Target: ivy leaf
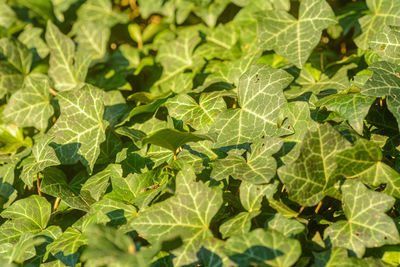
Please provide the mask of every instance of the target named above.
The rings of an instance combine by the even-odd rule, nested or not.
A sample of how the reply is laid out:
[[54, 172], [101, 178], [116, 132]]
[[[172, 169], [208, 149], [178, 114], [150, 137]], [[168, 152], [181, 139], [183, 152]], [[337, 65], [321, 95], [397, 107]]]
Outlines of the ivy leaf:
[[139, 251], [136, 251], [135, 245], [130, 238], [130, 237], [113, 228], [100, 225], [93, 225], [86, 230], [85, 235], [88, 240], [88, 246], [81, 256], [88, 266], [102, 266], [106, 265], [121, 266], [127, 266], [131, 265], [138, 266], [146, 266], [151, 265], [152, 259], [157, 253], [159, 248], [155, 246], [151, 248], [143, 248]]
[[21, 174], [21, 178], [26, 185], [33, 186], [33, 180], [36, 178], [33, 176], [42, 171], [48, 167], [53, 166], [61, 164], [60, 163], [54, 150], [49, 144], [52, 142], [53, 138], [49, 138], [48, 136], [44, 135], [36, 142], [32, 149], [32, 152], [34, 159], [33, 161], [28, 163], [23, 166], [23, 169]]
[[112, 1], [108, 0], [88, 0], [79, 8], [77, 12], [78, 20], [72, 31], [76, 33], [82, 24], [88, 24], [92, 23], [96, 25], [104, 25], [104, 27], [110, 28], [116, 24], [121, 23], [127, 23], [129, 16], [125, 13], [117, 12], [112, 9]]
[[47, 260], [50, 253], [64, 264], [68, 266], [74, 266], [78, 260], [79, 255], [77, 252], [80, 247], [87, 244], [87, 240], [83, 235], [81, 231], [80, 231], [74, 227], [68, 227], [60, 236], [46, 247], [46, 253], [43, 260]]
[[74, 191], [67, 183], [66, 177], [64, 173], [60, 170], [56, 168], [47, 168], [43, 173], [43, 178], [40, 187], [41, 191], [46, 194], [59, 198], [66, 204], [70, 207], [76, 209], [87, 211], [89, 210], [90, 206], [94, 201], [89, 195], [84, 192], [77, 194]]
[[288, 238], [278, 232], [270, 230], [257, 229], [247, 234], [230, 237], [226, 243], [226, 252], [232, 261], [241, 266], [248, 266], [252, 264], [276, 266], [291, 266], [297, 261], [301, 254], [301, 248], [300, 244], [297, 240]]
[[228, 153], [228, 157], [221, 159], [217, 159], [214, 164], [211, 176], [217, 180], [221, 180], [226, 178], [230, 175], [236, 179], [246, 181], [255, 184], [260, 184], [267, 183], [275, 176], [277, 165], [276, 160], [271, 156], [281, 148], [283, 139], [277, 138], [269, 138], [266, 140], [259, 140], [251, 145], [251, 153], [247, 157], [247, 162], [239, 153]]
[[4, 2], [0, 2], [0, 26], [1, 26], [7, 29], [13, 25], [17, 20], [17, 17], [15, 13], [12, 8], [11, 8]]
[[[190, 245], [196, 246], [197, 240], [201, 240], [212, 236], [209, 226], [210, 222], [222, 204], [222, 195], [219, 190], [207, 187], [201, 182], [194, 182], [186, 181], [182, 174], [177, 176], [176, 185], [176, 195], [162, 202], [154, 204], [146, 210], [139, 212], [138, 216], [132, 220], [130, 226], [150, 242], [155, 243], [172, 237], [181, 236], [184, 242], [190, 242]], [[187, 264], [183, 254], [177, 254], [180, 256], [174, 260], [175, 264], [180, 265]]]
[[55, 89], [62, 91], [71, 90], [78, 87], [85, 79], [87, 73], [87, 69], [90, 62], [91, 58], [83, 54], [75, 54], [75, 46], [72, 40], [66, 36], [50, 21], [47, 24], [47, 28], [45, 38], [50, 51], [50, 63], [49, 74], [55, 85]]
[[329, 194], [338, 178], [335, 171], [337, 167], [335, 159], [336, 155], [343, 150], [349, 147], [349, 143], [329, 124], [319, 125], [315, 131], [309, 131], [305, 136], [302, 143], [299, 156], [293, 163], [284, 166], [278, 169], [278, 175], [282, 182], [286, 185], [290, 198], [305, 206], [312, 206], [317, 204], [325, 195]]
[[46, 43], [45, 43], [41, 37], [42, 33], [43, 33], [43, 29], [36, 27], [32, 26], [32, 24], [28, 24], [24, 29], [24, 31], [18, 36], [18, 40], [22, 43], [28, 48], [29, 48], [34, 55], [36, 52], [38, 56], [42, 59], [44, 59], [49, 53], [49, 49]]
[[298, 19], [297, 19], [287, 12], [279, 10], [266, 10], [258, 19], [258, 28], [257, 30], [258, 40], [263, 49], [268, 50], [273, 49], [278, 54], [286, 58], [298, 67], [302, 68], [312, 51], [317, 45], [321, 36], [322, 30], [336, 23], [334, 12], [332, 10], [325, 0], [305, 0], [300, 3]]
[[3, 120], [8, 123], [13, 123], [20, 127], [35, 127], [40, 130], [46, 129], [48, 125], [48, 119], [52, 116], [54, 111], [53, 107], [50, 103], [51, 99], [49, 93], [49, 82], [47, 76], [40, 74], [30, 74], [25, 82], [24, 87], [12, 95], [6, 107], [3, 112]]
[[385, 194], [369, 190], [360, 182], [347, 180], [342, 187], [343, 195], [343, 209], [348, 221], [339, 221], [328, 227], [324, 232], [324, 236], [330, 240], [334, 246], [346, 248], [354, 252], [359, 258], [363, 255], [366, 247], [378, 247], [387, 244], [395, 244], [399, 242], [399, 234], [393, 221], [385, 212], [393, 206], [395, 199]]
[[153, 144], [170, 150], [174, 152], [180, 147], [187, 143], [192, 142], [196, 142], [204, 140], [210, 140], [210, 137], [203, 135], [186, 132], [182, 132], [175, 129], [166, 128], [158, 131], [142, 139], [142, 144], [144, 145], [149, 144]]
[[53, 127], [48, 134], [55, 136], [53, 141], [55, 150], [60, 161], [64, 164], [74, 164], [80, 161], [87, 169], [90, 174], [100, 152], [100, 145], [105, 139], [105, 130], [109, 123], [103, 120], [104, 104], [102, 99], [103, 95], [102, 91], [90, 85], [85, 85], [82, 88], [58, 94], [59, 101], [61, 109], [61, 115], [58, 119]]
[[383, 267], [388, 265], [376, 258], [368, 257], [370, 258], [360, 259], [353, 257], [348, 257], [348, 253], [347, 250], [339, 247], [334, 247], [332, 249], [317, 253], [313, 253], [315, 257], [315, 263], [312, 267], [321, 266], [343, 266], [356, 267], [360, 266], [377, 267]]
[[382, 61], [370, 65], [369, 70], [373, 71], [372, 77], [367, 81], [362, 89], [362, 94], [370, 96], [379, 97], [388, 96], [387, 101], [388, 108], [391, 112], [396, 118], [399, 123], [400, 121], [400, 112], [398, 104], [400, 96], [400, 66], [396, 64], [388, 62]]
[[397, 26], [385, 26], [382, 31], [379, 31], [370, 42], [369, 45], [373, 51], [379, 55], [383, 60], [393, 63], [400, 63], [400, 28]]
[[309, 104], [307, 102], [297, 101], [295, 102], [291, 102], [287, 104], [286, 108], [281, 110], [282, 116], [286, 118], [289, 123], [294, 130], [294, 133], [285, 137], [283, 145], [280, 152], [284, 155], [280, 158], [286, 165], [296, 160], [299, 155], [301, 147], [301, 143], [304, 137], [308, 131], [316, 130], [317, 124], [311, 117]]
[[33, 195], [15, 202], [0, 214], [4, 218], [9, 219], [0, 226], [0, 242], [16, 242], [22, 234], [28, 232], [37, 233], [45, 229], [49, 221], [51, 212], [51, 205], [45, 198], [35, 195]]
[[336, 158], [336, 161], [339, 167], [341, 174], [348, 178], [360, 178], [367, 184], [374, 186], [378, 186], [381, 184], [386, 184], [385, 193], [392, 195], [395, 197], [400, 197], [400, 174], [386, 164], [382, 162], [383, 156], [380, 147], [374, 143], [364, 139], [359, 139], [354, 146], [339, 153]]
[[291, 237], [304, 231], [305, 230], [305, 226], [297, 220], [293, 219], [286, 218], [285, 216], [280, 213], [276, 213], [273, 217], [269, 218], [267, 222], [265, 224], [266, 228], [269, 229], [277, 231], [281, 233], [285, 236], [287, 237]]
[[269, 136], [274, 136], [288, 132], [282, 129], [277, 127], [279, 110], [286, 105], [286, 100], [282, 91], [292, 80], [292, 76], [284, 71], [275, 69], [266, 65], [259, 64], [251, 66], [247, 72], [240, 77], [238, 88], [238, 102], [241, 109], [229, 109], [220, 113], [210, 130], [211, 133], [216, 133], [217, 137], [216, 146], [223, 146], [236, 145], [252, 141], [264, 135]]
[[187, 30], [179, 35], [177, 39], [171, 42], [165, 44], [161, 46], [159, 51], [157, 55], [157, 58], [163, 67], [163, 74], [160, 80], [157, 81], [155, 85], [158, 85], [170, 79], [179, 73], [184, 71], [186, 69], [191, 67], [195, 64], [195, 60], [193, 56], [193, 52], [196, 46], [201, 40], [196, 31], [195, 32]]
[[400, 26], [400, 5], [398, 1], [394, 0], [370, 0], [366, 2], [368, 7], [371, 12], [359, 19], [360, 24], [362, 33], [354, 39], [354, 41], [358, 47], [367, 51], [369, 42], [373, 40], [375, 36], [382, 31], [385, 25], [389, 25]]
[[107, 45], [110, 35], [110, 30], [106, 27], [99, 27], [93, 22], [89, 22], [87, 23], [81, 24], [77, 30], [77, 34], [75, 39], [78, 44], [78, 53], [82, 54], [91, 55], [93, 59], [100, 59], [106, 54]]
[[201, 93], [200, 98], [198, 104], [193, 98], [186, 94], [180, 94], [173, 98], [170, 98], [165, 104], [168, 109], [170, 115], [175, 118], [181, 120], [186, 124], [188, 124], [195, 129], [203, 129], [208, 130], [215, 120], [216, 116], [223, 111], [226, 107], [225, 101], [223, 99], [221, 93], [217, 92], [211, 93]]
[[13, 262], [22, 263], [27, 260], [32, 258], [36, 255], [35, 246], [44, 242], [44, 238], [34, 238], [34, 234], [27, 232], [28, 233], [23, 233], [17, 243], [13, 244], [9, 243], [3, 243], [0, 249], [0, 256], [5, 259], [9, 262]]
[[103, 170], [90, 177], [89, 178], [83, 185], [81, 190], [82, 192], [86, 191], [89, 192], [90, 196], [97, 201], [100, 199], [100, 198], [105, 192], [109, 184], [110, 177], [113, 176], [120, 176], [122, 175], [122, 171], [120, 165], [114, 164], [110, 164]]
[[375, 98], [361, 95], [362, 94], [346, 94], [348, 95], [341, 94], [336, 95], [331, 95], [322, 99], [315, 104], [318, 106], [324, 106], [330, 111], [336, 112], [341, 115], [344, 119], [348, 120], [349, 123], [352, 127], [358, 134], [362, 135], [363, 131], [363, 121], [369, 110], [372, 104], [375, 100]]
[[245, 212], [241, 212], [222, 223], [219, 229], [221, 233], [223, 238], [229, 237], [235, 235], [244, 234], [249, 232], [251, 228], [251, 220], [255, 217], [261, 213], [261, 202], [264, 196], [271, 198], [277, 189], [278, 183], [269, 184], [265, 185], [256, 185], [243, 181], [240, 186], [240, 199], [243, 206], [247, 211]]
[[26, 46], [17, 40], [15, 39], [2, 38], [0, 41], [0, 53], [4, 55], [9, 63], [17, 70], [23, 75], [29, 74], [32, 62], [32, 55]]

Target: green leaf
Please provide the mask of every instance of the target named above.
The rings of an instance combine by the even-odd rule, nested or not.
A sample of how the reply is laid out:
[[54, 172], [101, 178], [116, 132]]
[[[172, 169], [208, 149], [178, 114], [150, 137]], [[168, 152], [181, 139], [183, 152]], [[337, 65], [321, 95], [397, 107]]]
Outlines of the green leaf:
[[388, 61], [394, 63], [400, 63], [400, 36], [399, 27], [395, 26], [385, 26], [382, 31], [378, 32], [370, 42], [369, 45], [373, 51], [379, 55], [383, 60]]
[[223, 146], [236, 145], [252, 141], [262, 136], [276, 136], [287, 132], [283, 129], [277, 127], [278, 122], [277, 119], [280, 109], [286, 105], [286, 100], [282, 91], [292, 80], [292, 76], [281, 70], [274, 69], [266, 65], [259, 64], [251, 66], [247, 72], [241, 76], [238, 87], [238, 102], [241, 109], [228, 109], [219, 114], [210, 131], [212, 133], [216, 133], [217, 137], [216, 146]]
[[88, 211], [91, 204], [95, 201], [84, 191], [77, 195], [72, 188], [67, 183], [67, 178], [64, 173], [60, 170], [56, 168], [49, 168], [43, 171], [43, 178], [40, 187], [41, 191], [44, 193], [61, 199], [65, 204], [74, 209], [80, 209], [78, 210]]
[[304, 206], [312, 206], [317, 204], [325, 196], [330, 194], [336, 181], [338, 180], [338, 174], [334, 171], [338, 168], [335, 159], [336, 155], [343, 150], [349, 147], [349, 143], [329, 124], [317, 126], [316, 131], [309, 131], [304, 137], [300, 150], [299, 157], [293, 162], [278, 169], [278, 175], [282, 182], [285, 184], [290, 197], [292, 199]]
[[258, 36], [258, 40], [263, 49], [268, 50], [272, 49], [278, 54], [286, 58], [298, 67], [302, 68], [312, 51], [317, 45], [321, 36], [322, 30], [333, 24], [337, 23], [334, 14], [332, 10], [325, 0], [305, 0], [300, 2], [299, 14], [297, 19], [287, 12], [279, 10], [266, 10], [258, 19], [258, 27], [257, 32]]
[[269, 229], [277, 231], [281, 233], [285, 236], [287, 237], [291, 237], [304, 231], [305, 230], [305, 226], [298, 221], [294, 219], [289, 219], [280, 213], [276, 213], [273, 217], [269, 218], [267, 222], [265, 224], [266, 228]]
[[31, 50], [33, 54], [37, 53], [40, 58], [42, 59], [46, 57], [49, 53], [49, 49], [47, 45], [43, 40], [41, 37], [43, 30], [44, 29], [32, 26], [32, 24], [28, 24], [24, 29], [24, 31], [18, 36], [18, 40]]
[[277, 166], [276, 160], [271, 156], [278, 151], [282, 145], [282, 139], [278, 138], [269, 138], [265, 140], [261, 139], [251, 145], [251, 153], [247, 155], [247, 161], [237, 152], [229, 152], [227, 157], [222, 159], [218, 159], [215, 161], [211, 175], [215, 180], [221, 180], [227, 178], [230, 174], [233, 178], [256, 184], [268, 183], [275, 175]]
[[170, 115], [175, 118], [184, 121], [182, 122], [189, 125], [195, 129], [201, 129], [208, 130], [215, 120], [218, 114], [222, 112], [227, 107], [222, 97], [222, 94], [218, 92], [211, 93], [201, 93], [198, 104], [193, 98], [186, 94], [180, 94], [173, 98], [170, 98], [165, 104], [168, 109]]
[[97, 201], [100, 199], [100, 198], [105, 192], [109, 184], [110, 177], [114, 175], [121, 175], [122, 171], [120, 165], [112, 164], [110, 164], [103, 170], [90, 177], [83, 185], [81, 190], [82, 192], [86, 191], [89, 192], [90, 196]]
[[367, 13], [366, 15], [359, 19], [359, 24], [361, 25], [361, 29], [362, 33], [354, 39], [354, 41], [358, 47], [367, 51], [369, 42], [373, 40], [377, 34], [381, 33], [385, 25], [389, 25], [400, 26], [400, 7], [399, 3], [395, 0], [368, 0], [366, 2], [368, 7], [371, 12]]
[[1, 26], [5, 28], [9, 28], [11, 26], [16, 22], [17, 18], [17, 17], [15, 13], [5, 2], [0, 2], [0, 26]]
[[[186, 242], [198, 249], [200, 244], [198, 241], [212, 236], [209, 226], [210, 222], [222, 204], [222, 195], [219, 190], [207, 187], [201, 182], [195, 182], [187, 181], [183, 175], [178, 175], [176, 182], [176, 192], [174, 196], [162, 202], [154, 204], [146, 210], [140, 212], [130, 225], [149, 242], [154, 243], [173, 237], [180, 236]], [[183, 250], [182, 254], [178, 254], [174, 262], [177, 266], [189, 263], [185, 257]]]
[[43, 260], [46, 260], [50, 253], [55, 257], [61, 261], [66, 265], [74, 266], [78, 260], [79, 255], [77, 252], [80, 247], [87, 244], [87, 240], [83, 235], [81, 231], [73, 227], [68, 227], [60, 236], [46, 247], [46, 253]]
[[301, 254], [301, 248], [300, 243], [296, 240], [288, 238], [278, 232], [270, 230], [256, 229], [249, 234], [234, 236], [229, 239], [226, 243], [226, 252], [232, 261], [241, 266], [248, 266], [252, 264], [275, 266], [291, 266], [297, 261]]
[[359, 266], [378, 267], [388, 266], [380, 260], [375, 258], [369, 257], [371, 258], [360, 259], [352, 257], [348, 257], [348, 253], [347, 250], [339, 247], [335, 247], [330, 250], [325, 251], [317, 253], [313, 253], [315, 257], [315, 264], [312, 266], [341, 266], [357, 267]]
[[381, 97], [388, 96], [387, 102], [388, 108], [391, 112], [396, 118], [399, 123], [400, 121], [400, 114], [399, 103], [400, 92], [399, 88], [400, 84], [400, 66], [396, 64], [388, 62], [382, 61], [372, 64], [369, 68], [369, 70], [373, 71], [372, 77], [367, 81], [362, 89], [362, 94], [370, 96]]
[[8, 123], [13, 123], [20, 127], [35, 127], [40, 130], [43, 130], [47, 128], [49, 119], [53, 114], [54, 110], [52, 105], [50, 103], [51, 99], [49, 93], [49, 82], [47, 76], [40, 74], [30, 74], [26, 80], [23, 88], [12, 95], [6, 107], [3, 112], [3, 120]]
[[156, 57], [163, 67], [163, 75], [160, 80], [156, 81], [156, 85], [160, 84], [170, 79], [179, 73], [183, 72], [187, 68], [193, 67], [196, 61], [193, 56], [193, 52], [196, 46], [201, 40], [196, 31], [195, 32], [187, 30], [180, 35], [176, 40], [167, 43], [160, 47], [160, 49]]
[[386, 164], [382, 162], [383, 156], [380, 147], [374, 143], [364, 139], [359, 139], [354, 146], [339, 153], [336, 157], [336, 161], [339, 167], [341, 174], [348, 178], [361, 178], [363, 182], [372, 186], [378, 186], [381, 184], [387, 184], [384, 192], [399, 198], [400, 196], [400, 174]]
[[44, 198], [36, 195], [32, 195], [32, 196], [19, 200], [15, 202], [0, 214], [3, 218], [10, 219], [0, 226], [0, 242], [13, 242], [17, 241], [23, 233], [28, 232], [37, 233], [45, 229], [49, 221], [51, 212], [51, 206], [49, 202]]
[[38, 177], [34, 177], [35, 175], [44, 170], [48, 167], [57, 165], [61, 164], [53, 148], [49, 146], [53, 139], [48, 137], [49, 136], [44, 135], [36, 142], [32, 149], [32, 152], [34, 159], [30, 162], [24, 165], [21, 175], [21, 179], [25, 182], [24, 183], [30, 186], [33, 186], [33, 180]]
[[48, 134], [55, 136], [53, 141], [55, 150], [60, 161], [64, 164], [74, 164], [80, 161], [87, 169], [91, 173], [97, 158], [100, 152], [100, 145], [105, 139], [105, 130], [109, 123], [103, 120], [104, 106], [102, 98], [103, 94], [102, 91], [90, 85], [86, 85], [82, 88], [58, 94], [59, 101], [61, 109], [61, 115], [58, 119], [53, 127]]
[[375, 98], [370, 97], [359, 94], [350, 94], [346, 95], [342, 94], [336, 95], [331, 95], [322, 99], [315, 104], [318, 106], [322, 106], [326, 107], [329, 111], [333, 111], [338, 113], [342, 117], [347, 120], [352, 127], [358, 134], [362, 135], [363, 131], [363, 121], [375, 99]]
[[352, 251], [359, 257], [363, 255], [366, 247], [378, 247], [387, 244], [395, 244], [399, 242], [399, 234], [393, 221], [385, 212], [393, 206], [395, 199], [385, 194], [368, 190], [361, 182], [355, 181], [346, 181], [342, 188], [343, 194], [343, 208], [347, 221], [342, 220], [335, 223], [327, 228], [324, 233], [325, 237], [330, 239], [332, 245], [346, 248]]
[[310, 113], [310, 108], [308, 103], [300, 101], [296, 102], [291, 102], [287, 104], [286, 108], [281, 110], [282, 116], [286, 118], [289, 123], [294, 130], [294, 133], [284, 138], [284, 143], [281, 150], [282, 155], [285, 155], [281, 159], [286, 165], [293, 161], [296, 160], [299, 155], [301, 147], [301, 143], [303, 139], [307, 132], [311, 130], [315, 130], [317, 126], [316, 122], [312, 120]]
[[21, 263], [29, 259], [34, 257], [36, 255], [35, 246], [43, 243], [44, 239], [42, 238], [38, 238], [34, 239], [34, 234], [28, 232], [22, 234], [20, 238], [16, 244], [7, 243], [3, 243], [0, 247], [0, 257], [4, 258], [10, 263], [14, 262]]
[[15, 39], [2, 38], [0, 41], [0, 53], [4, 55], [9, 63], [17, 70], [23, 75], [27, 75], [30, 71], [31, 66], [32, 62], [32, 55], [26, 46], [17, 40]]
[[78, 53], [84, 54], [86, 55], [91, 54], [93, 59], [100, 59], [106, 54], [107, 45], [110, 35], [110, 30], [105, 27], [99, 27], [93, 22], [89, 22], [87, 23], [81, 24], [77, 30], [77, 34], [75, 39], [78, 44]]
[[159, 248], [155, 246], [151, 248], [143, 248], [139, 251], [136, 251], [135, 245], [130, 237], [113, 228], [100, 225], [95, 225], [88, 228], [85, 233], [88, 240], [88, 245], [82, 255], [82, 258], [88, 266], [102, 266], [106, 265], [121, 266], [127, 266], [131, 265], [138, 266], [147, 266], [151, 265], [152, 259], [157, 253]]
[[210, 137], [203, 135], [186, 132], [182, 132], [175, 129], [165, 128], [158, 131], [142, 139], [141, 143], [144, 145], [149, 144], [153, 144], [170, 150], [173, 152], [177, 151], [177, 149], [187, 143], [192, 142], [196, 142], [206, 140], [210, 140]]
[[48, 21], [45, 37], [48, 46], [50, 50], [50, 60], [49, 77], [53, 80], [56, 90], [63, 91], [71, 90], [78, 87], [85, 79], [87, 73], [87, 69], [90, 62], [91, 58], [83, 54], [75, 54], [75, 46], [72, 40], [66, 36], [50, 21]]

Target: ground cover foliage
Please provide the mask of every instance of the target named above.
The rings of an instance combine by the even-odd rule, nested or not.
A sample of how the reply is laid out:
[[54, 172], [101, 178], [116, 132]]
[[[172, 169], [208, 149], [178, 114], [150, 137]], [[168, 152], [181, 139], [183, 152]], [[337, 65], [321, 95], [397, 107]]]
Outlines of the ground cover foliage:
[[359, 266], [396, 266], [400, 264], [399, 211], [400, 187], [400, 0], [136, 0], [0, 0], [0, 94], [1, 100], [0, 131], [0, 266]]

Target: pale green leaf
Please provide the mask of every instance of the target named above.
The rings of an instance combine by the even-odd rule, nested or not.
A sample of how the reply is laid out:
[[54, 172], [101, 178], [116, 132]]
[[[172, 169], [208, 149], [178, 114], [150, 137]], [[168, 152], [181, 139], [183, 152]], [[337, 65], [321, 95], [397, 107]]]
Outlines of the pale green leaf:
[[226, 243], [225, 249], [231, 260], [240, 266], [249, 266], [253, 264], [259, 265], [278, 266], [291, 266], [297, 261], [301, 254], [301, 247], [298, 240], [287, 238], [285, 236], [278, 232], [270, 230], [257, 229], [247, 234], [230, 237]]
[[361, 182], [347, 180], [342, 188], [343, 194], [343, 208], [347, 221], [341, 220], [328, 227], [324, 232], [324, 236], [329, 239], [333, 246], [338, 246], [352, 250], [359, 258], [365, 253], [365, 248], [381, 246], [387, 244], [395, 244], [399, 242], [399, 234], [393, 221], [385, 212], [393, 206], [395, 199], [385, 194], [368, 190]]
[[32, 24], [28, 24], [24, 29], [24, 31], [18, 36], [18, 40], [21, 42], [34, 53], [37, 53], [39, 57], [43, 59], [44, 58], [49, 54], [49, 49], [44, 41], [41, 37], [43, 30], [44, 29], [32, 26]]
[[201, 93], [200, 98], [198, 104], [193, 98], [186, 94], [180, 94], [173, 98], [168, 99], [165, 105], [168, 109], [170, 115], [175, 118], [183, 121], [183, 123], [188, 124], [195, 129], [208, 130], [213, 123], [217, 115], [226, 109], [226, 105], [222, 97], [222, 94], [218, 92], [211, 93]]
[[295, 219], [291, 219], [287, 218], [283, 215], [280, 213], [276, 213], [273, 217], [269, 218], [265, 225], [267, 229], [271, 229], [279, 232], [283, 234], [284, 236], [291, 237], [304, 231], [305, 230], [305, 226]]
[[[201, 182], [186, 182], [182, 176], [178, 176], [176, 182], [176, 192], [174, 196], [162, 202], [154, 204], [145, 210], [140, 212], [130, 225], [149, 242], [153, 243], [173, 237], [179, 236], [190, 246], [202, 245], [197, 242], [213, 235], [208, 228], [211, 220], [217, 212], [222, 203], [222, 193], [217, 189], [209, 188]], [[184, 259], [184, 251], [175, 260], [175, 264], [181, 265], [191, 263]], [[191, 250], [195, 249], [192, 246]]]
[[329, 194], [338, 178], [335, 171], [337, 167], [335, 159], [336, 155], [343, 150], [349, 147], [348, 141], [343, 137], [329, 124], [320, 125], [313, 131], [309, 131], [304, 137], [297, 160], [278, 169], [278, 174], [280, 179], [286, 186], [290, 198], [305, 206], [312, 206], [317, 204], [325, 195]]
[[358, 134], [362, 135], [363, 131], [363, 123], [364, 119], [368, 112], [372, 104], [375, 100], [375, 98], [361, 95], [362, 94], [339, 94], [335, 95], [331, 95], [322, 99], [315, 104], [318, 106], [322, 106], [326, 107], [329, 111], [333, 111], [338, 113], [342, 117], [347, 120], [352, 127]]
[[58, 119], [53, 127], [48, 134], [55, 136], [53, 142], [55, 143], [54, 147], [58, 157], [63, 164], [74, 164], [80, 161], [85, 165], [90, 173], [100, 152], [100, 145], [105, 139], [105, 130], [109, 123], [103, 120], [104, 104], [102, 99], [103, 95], [102, 91], [90, 85], [86, 85], [82, 88], [58, 94], [59, 101], [61, 109], [61, 115]]
[[46, 135], [44, 135], [35, 143], [32, 149], [32, 152], [34, 159], [30, 162], [24, 165], [21, 175], [21, 179], [25, 182], [24, 183], [30, 186], [33, 186], [33, 180], [37, 178], [36, 174], [51, 166], [59, 165], [60, 163], [54, 150], [49, 144], [53, 141], [53, 138]]
[[17, 18], [16, 14], [15, 13], [4, 1], [0, 2], [0, 26], [5, 27], [3, 28], [8, 28], [14, 24], [16, 22]]
[[325, 0], [304, 0], [300, 3], [298, 19], [297, 19], [287, 12], [279, 10], [265, 10], [258, 20], [258, 39], [261, 45], [264, 49], [273, 50], [278, 54], [286, 58], [298, 67], [302, 68], [312, 51], [317, 45], [321, 36], [322, 30], [336, 23], [335, 15], [329, 5]]
[[26, 198], [19, 200], [15, 202], [1, 213], [1, 217], [9, 219], [5, 223], [1, 225], [0, 230], [0, 241], [5, 242], [16, 242], [23, 233], [28, 232], [37, 233], [45, 229], [49, 221], [51, 212], [51, 204], [43, 197], [33, 195]]
[[292, 76], [282, 70], [273, 69], [267, 65], [252, 65], [247, 72], [241, 76], [238, 87], [238, 97], [239, 109], [228, 109], [219, 114], [209, 132], [216, 133], [217, 137], [216, 146], [223, 146], [236, 145], [252, 141], [262, 136], [274, 136], [286, 133], [289, 133], [282, 128], [277, 128], [279, 110], [286, 105], [286, 100], [282, 91], [292, 80]]
[[388, 61], [394, 63], [400, 63], [400, 30], [398, 26], [385, 26], [382, 31], [378, 32], [370, 42], [369, 45], [373, 51], [379, 55], [383, 60]]
[[28, 76], [22, 88], [12, 95], [6, 107], [3, 112], [3, 120], [8, 123], [13, 123], [20, 127], [35, 127], [40, 130], [43, 130], [47, 128], [49, 119], [53, 114], [54, 110], [52, 105], [50, 103], [51, 99], [49, 93], [49, 82], [48, 77], [42, 74], [36, 73]]
[[87, 69], [91, 59], [89, 56], [82, 54], [75, 54], [75, 46], [72, 40], [66, 36], [50, 21], [48, 21], [45, 37], [48, 46], [50, 50], [50, 62], [49, 75], [52, 79], [57, 90], [62, 91], [71, 90], [79, 86], [85, 80]]
[[352, 147], [339, 153], [336, 157], [336, 161], [339, 167], [341, 174], [348, 178], [361, 178], [364, 183], [374, 186], [378, 186], [381, 184], [387, 184], [384, 192], [398, 198], [400, 197], [400, 174], [383, 162], [382, 163], [383, 157], [380, 147], [374, 143], [364, 139], [359, 139], [356, 144]]
[[84, 191], [78, 194], [76, 194], [72, 188], [68, 185], [66, 177], [64, 173], [60, 170], [56, 168], [49, 168], [43, 171], [43, 178], [40, 184], [40, 188], [43, 193], [59, 198], [66, 204], [73, 209], [77, 209], [85, 211], [89, 210], [90, 206], [94, 201], [89, 194]]
[[251, 145], [251, 153], [247, 155], [247, 161], [239, 154], [234, 152], [228, 153], [228, 157], [221, 159], [217, 159], [213, 165], [213, 169], [211, 175], [214, 179], [218, 180], [227, 179], [229, 175], [236, 179], [246, 181], [255, 184], [260, 184], [267, 183], [275, 176], [277, 165], [276, 160], [271, 156], [279, 150], [282, 145], [283, 140], [279, 138], [268, 138], [266, 139], [260, 139]]
[[368, 7], [371, 12], [359, 19], [360, 24], [362, 33], [354, 39], [354, 41], [358, 47], [364, 50], [367, 50], [369, 46], [369, 42], [373, 40], [377, 34], [381, 33], [385, 25], [400, 26], [400, 3], [396, 0], [367, 0], [366, 2]]
[[0, 53], [5, 56], [7, 61], [16, 69], [23, 75], [27, 75], [30, 71], [31, 66], [32, 62], [32, 55], [28, 48], [23, 44], [19, 41], [15, 39], [2, 38], [0, 41]]

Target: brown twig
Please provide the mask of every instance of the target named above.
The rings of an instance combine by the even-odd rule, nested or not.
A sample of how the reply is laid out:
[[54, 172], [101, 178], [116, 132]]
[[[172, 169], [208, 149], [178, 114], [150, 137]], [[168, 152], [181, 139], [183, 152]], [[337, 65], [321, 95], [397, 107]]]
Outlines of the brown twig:
[[303, 206], [302, 206], [299, 211], [296, 215], [295, 217], [298, 217], [303, 211], [305, 207]]
[[37, 183], [37, 187], [38, 195], [41, 196], [42, 196], [42, 194], [40, 190], [40, 187], [39, 174], [37, 174], [36, 183]]
[[322, 201], [320, 201], [317, 206], [315, 210], [315, 212], [317, 215], [322, 205]]

